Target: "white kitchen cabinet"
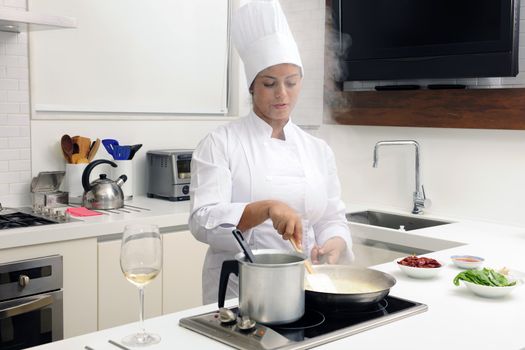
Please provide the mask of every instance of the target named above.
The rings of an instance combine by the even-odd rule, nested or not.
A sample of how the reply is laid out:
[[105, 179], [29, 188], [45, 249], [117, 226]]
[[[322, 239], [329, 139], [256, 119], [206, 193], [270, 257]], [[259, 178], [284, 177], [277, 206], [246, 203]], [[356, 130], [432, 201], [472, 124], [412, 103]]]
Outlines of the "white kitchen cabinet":
[[[99, 330], [119, 325], [139, 321], [139, 295], [138, 288], [125, 279], [120, 267], [120, 251], [121, 239], [115, 239], [113, 240], [98, 242], [98, 328]], [[162, 272], [152, 282], [145, 286], [144, 302], [145, 318], [148, 318], [161, 315], [162, 309]]]
[[189, 231], [178, 231], [169, 233], [163, 235], [164, 251], [163, 280], [163, 314], [174, 312], [202, 305], [202, 268], [208, 245], [202, 243], [196, 240]]
[[0, 250], [0, 263], [10, 262], [58, 254], [63, 257], [63, 285], [64, 337], [66, 338], [96, 331], [97, 327], [97, 238], [76, 240]]

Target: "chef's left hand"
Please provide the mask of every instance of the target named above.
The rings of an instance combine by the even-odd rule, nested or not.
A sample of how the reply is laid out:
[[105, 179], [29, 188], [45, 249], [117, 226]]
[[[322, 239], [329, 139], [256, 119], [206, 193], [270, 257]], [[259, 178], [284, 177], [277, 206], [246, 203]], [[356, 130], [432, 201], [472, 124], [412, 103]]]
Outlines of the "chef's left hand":
[[340, 237], [333, 237], [328, 240], [325, 243], [322, 247], [316, 246], [312, 249], [311, 254], [311, 259], [314, 264], [319, 264], [321, 259], [322, 259], [329, 264], [337, 264], [346, 248], [346, 243], [344, 239]]

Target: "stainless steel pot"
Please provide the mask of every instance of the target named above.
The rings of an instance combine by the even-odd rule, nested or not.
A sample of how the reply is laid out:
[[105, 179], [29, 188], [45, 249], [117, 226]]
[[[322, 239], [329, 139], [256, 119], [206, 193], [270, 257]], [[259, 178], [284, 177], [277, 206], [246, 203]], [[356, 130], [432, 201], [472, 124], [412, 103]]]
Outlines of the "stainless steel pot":
[[220, 279], [219, 292], [219, 307], [223, 307], [228, 280], [231, 272], [239, 276], [239, 304], [240, 314], [249, 317], [259, 323], [272, 324], [281, 324], [293, 322], [301, 318], [304, 313], [305, 296], [304, 291], [304, 275], [305, 271], [304, 264], [305, 256], [299, 253], [282, 251], [271, 249], [253, 250], [257, 262], [251, 263], [246, 260], [244, 253], [240, 253], [235, 256], [235, 260], [228, 260], [223, 262]]
[[[334, 311], [340, 309], [357, 309], [379, 301], [388, 295], [391, 287], [395, 285], [396, 281], [394, 277], [386, 273], [372, 269], [345, 265], [318, 265], [313, 267], [316, 272], [328, 275], [334, 283], [338, 291], [337, 293], [325, 293], [311, 288], [307, 286], [305, 290], [306, 303], [316, 309]], [[344, 286], [349, 286], [358, 289], [353, 291], [345, 290]]]

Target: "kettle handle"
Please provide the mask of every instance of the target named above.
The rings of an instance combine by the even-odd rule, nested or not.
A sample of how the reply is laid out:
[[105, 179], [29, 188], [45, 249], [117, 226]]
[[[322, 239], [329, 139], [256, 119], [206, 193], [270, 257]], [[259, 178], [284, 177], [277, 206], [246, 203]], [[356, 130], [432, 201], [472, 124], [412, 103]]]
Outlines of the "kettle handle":
[[118, 165], [111, 161], [104, 159], [98, 159], [100, 160], [95, 160], [88, 164], [86, 168], [84, 170], [82, 176], [82, 185], [84, 189], [85, 193], [91, 190], [91, 186], [89, 180], [91, 173], [92, 169], [96, 166], [104, 163], [109, 164], [113, 167], [118, 167], [116, 166]]
[[239, 274], [239, 268], [238, 264], [239, 264], [237, 260], [227, 260], [223, 262], [221, 270], [220, 277], [218, 296], [218, 304], [219, 308], [224, 307], [225, 298], [226, 296], [226, 292], [230, 274], [233, 273], [238, 276]]

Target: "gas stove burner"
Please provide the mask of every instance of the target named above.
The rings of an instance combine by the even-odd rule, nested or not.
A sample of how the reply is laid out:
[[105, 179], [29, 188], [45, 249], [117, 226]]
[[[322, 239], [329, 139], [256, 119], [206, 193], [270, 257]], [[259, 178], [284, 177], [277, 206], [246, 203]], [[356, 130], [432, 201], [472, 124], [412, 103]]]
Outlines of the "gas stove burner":
[[56, 222], [51, 220], [25, 213], [21, 212], [16, 212], [14, 213], [4, 214], [0, 215], [0, 229], [4, 229], [25, 227], [46, 225], [51, 224], [55, 224]]
[[304, 315], [298, 320], [294, 322], [286, 324], [278, 325], [271, 327], [277, 329], [290, 330], [305, 329], [315, 327], [321, 325], [325, 320], [325, 316], [320, 312], [316, 310], [306, 310]]

